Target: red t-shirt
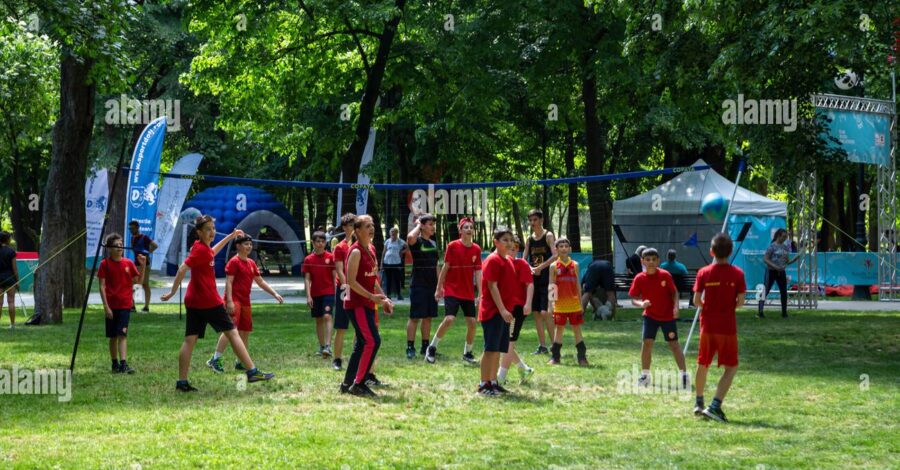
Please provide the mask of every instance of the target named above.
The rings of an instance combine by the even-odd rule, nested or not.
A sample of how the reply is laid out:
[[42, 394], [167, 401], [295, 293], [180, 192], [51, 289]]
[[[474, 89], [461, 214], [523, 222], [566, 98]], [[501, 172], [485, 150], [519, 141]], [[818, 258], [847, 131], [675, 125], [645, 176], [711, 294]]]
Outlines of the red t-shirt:
[[652, 276], [645, 272], [640, 273], [636, 275], [629, 291], [629, 296], [635, 298], [640, 297], [651, 302], [651, 306], [644, 310], [643, 315], [658, 321], [670, 321], [674, 319], [674, 301], [672, 296], [677, 290], [671, 275], [666, 271], [662, 269], [658, 269]]
[[444, 284], [444, 296], [453, 297], [463, 300], [475, 300], [474, 277], [475, 271], [481, 271], [481, 249], [479, 245], [474, 243], [467, 248], [460, 240], [454, 240], [448, 244], [445, 254], [444, 263], [449, 265]]
[[191, 270], [191, 275], [184, 301], [186, 307], [197, 309], [211, 309], [224, 303], [218, 292], [215, 279], [215, 268], [214, 253], [211, 247], [198, 240], [193, 245], [185, 263]]
[[252, 259], [242, 260], [239, 256], [235, 256], [230, 259], [226, 265], [225, 270], [226, 275], [235, 277], [232, 284], [232, 300], [246, 306], [250, 306], [250, 293], [255, 277], [260, 275], [257, 265]]
[[699, 270], [694, 287], [694, 292], [704, 292], [704, 296], [700, 318], [700, 333], [721, 334], [736, 334], [736, 318], [735, 313], [737, 306], [736, 299], [739, 294], [746, 291], [746, 286], [744, 272], [738, 267], [728, 264], [711, 264]]
[[513, 299], [515, 292], [521, 290], [513, 262], [510, 258], [501, 256], [495, 252], [484, 260], [482, 268], [482, 294], [479, 309], [478, 320], [484, 322], [499, 314], [499, 308], [495, 303], [488, 286], [488, 282], [497, 282], [497, 286], [505, 308], [511, 312], [514, 306]]
[[514, 306], [524, 306], [527, 299], [527, 289], [529, 284], [533, 284], [534, 277], [532, 273], [530, 264], [524, 258], [513, 258], [514, 269], [518, 284], [518, 288], [514, 290], [514, 293], [512, 294]]
[[323, 252], [322, 256], [315, 253], [309, 254], [304, 260], [301, 271], [305, 274], [309, 272], [311, 285], [307, 286], [308, 294], [313, 297], [318, 297], [328, 295], [334, 295], [335, 289], [336, 270], [334, 260], [334, 254], [327, 252]]
[[133, 278], [139, 275], [139, 271], [133, 262], [130, 259], [122, 257], [119, 261], [115, 261], [110, 258], [105, 258], [101, 261], [98, 272], [98, 277], [105, 280], [105, 286], [107, 302], [110, 309], [131, 309], [133, 305]]
[[[354, 250], [358, 250], [360, 254], [360, 259], [356, 277], [357, 282], [368, 292], [374, 294], [377, 280], [377, 272], [378, 266], [375, 260], [375, 253], [374, 246], [370, 244], [368, 254], [357, 242], [352, 245], [348, 251], [347, 256]], [[344, 302], [344, 309], [354, 309], [358, 307], [364, 307], [370, 309], [374, 309], [376, 304], [366, 296], [359, 294], [351, 288], [348, 297]], [[345, 276], [349, 271], [349, 264], [345, 264]]]
[[[344, 267], [343, 265], [345, 276], [346, 274], [346, 261], [348, 254], [350, 246], [347, 242], [346, 238], [340, 241], [333, 249], [333, 260], [335, 264], [339, 263], [344, 263]], [[336, 288], [340, 289], [339, 278], [335, 275], [335, 282]]]

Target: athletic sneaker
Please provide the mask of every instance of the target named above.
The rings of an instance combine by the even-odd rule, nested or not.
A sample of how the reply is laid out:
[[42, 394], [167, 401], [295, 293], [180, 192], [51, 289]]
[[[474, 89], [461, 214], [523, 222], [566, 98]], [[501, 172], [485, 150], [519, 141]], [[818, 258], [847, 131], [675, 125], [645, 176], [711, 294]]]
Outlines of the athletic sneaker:
[[714, 409], [710, 406], [702, 411], [703, 416], [716, 421], [724, 423], [728, 422], [724, 413], [720, 408]]
[[150, 312], [149, 307], [145, 306], [141, 311], [143, 313], [148, 313]]
[[177, 380], [176, 385], [176, 390], [184, 392], [196, 392], [199, 390], [198, 389], [194, 387], [187, 381], [182, 382]]
[[549, 365], [559, 365], [561, 361], [555, 358], [551, 358], [547, 363]]
[[265, 373], [260, 371], [256, 368], [246, 372], [248, 382], [268, 381], [274, 377], [274, 374], [270, 373]]
[[341, 358], [337, 358], [332, 361], [332, 368], [337, 371], [343, 370], [342, 369], [342, 360]]
[[510, 392], [499, 384], [495, 385], [491, 384], [495, 392], [501, 394], [506, 394]]
[[703, 410], [704, 408], [700, 405], [695, 405], [693, 412], [695, 416], [702, 416], [703, 414]]
[[374, 373], [370, 373], [366, 375], [364, 380], [364, 384], [369, 387], [382, 387], [387, 386], [377, 378]]
[[217, 358], [212, 358], [207, 361], [206, 365], [210, 368], [216, 373], [223, 373], [224, 369], [222, 363], [222, 358], [221, 356]]
[[341, 383], [339, 389], [340, 394], [344, 394], [348, 393], [350, 387], [351, 386], [343, 383]]
[[119, 371], [120, 373], [129, 374], [134, 374], [136, 371], [132, 368], [126, 363], [124, 362], [120, 364]]
[[580, 357], [582, 358], [578, 358], [578, 365], [581, 366], [589, 366], [588, 359], [587, 361], [586, 357]]
[[122, 371], [119, 364], [118, 363], [111, 365], [111, 372], [114, 374], [121, 373]]
[[425, 361], [430, 364], [434, 364], [436, 360], [435, 355], [436, 357], [436, 347], [432, 346], [429, 346], [426, 352], [425, 357]]
[[419, 354], [424, 356], [427, 353], [428, 345], [422, 345], [420, 349], [420, 350]]
[[495, 397], [499, 395], [494, 389], [492, 385], [488, 383], [489, 384], [479, 385], [476, 393], [478, 396], [487, 397]]
[[408, 346], [406, 352], [407, 358], [411, 360], [412, 359], [414, 359], [415, 355], [415, 351], [414, 347], [410, 346]]
[[319, 346], [321, 347], [316, 351], [315, 355], [318, 356], [323, 356], [323, 352], [324, 348], [323, 346]]
[[525, 369], [518, 368], [520, 377], [520, 385], [525, 383], [533, 376], [535, 372], [534, 368], [529, 367]]
[[328, 358], [332, 356], [332, 352], [330, 346], [326, 345], [322, 351], [322, 354], [323, 358]]
[[247, 370], [239, 360], [236, 360], [234, 364], [234, 369], [238, 371], [245, 371]]
[[361, 384], [354, 384], [349, 387], [348, 393], [352, 395], [357, 396], [369, 398], [376, 398], [378, 395], [367, 386], [363, 383]]
[[532, 354], [533, 355], [549, 354], [549, 349], [542, 345], [540, 345]]
[[462, 360], [470, 364], [476, 364], [477, 366], [478, 362], [476, 358], [475, 358], [472, 352], [469, 352], [462, 355]]
[[637, 382], [637, 386], [640, 387], [649, 387], [650, 385], [650, 377], [647, 375], [641, 375], [638, 380]]

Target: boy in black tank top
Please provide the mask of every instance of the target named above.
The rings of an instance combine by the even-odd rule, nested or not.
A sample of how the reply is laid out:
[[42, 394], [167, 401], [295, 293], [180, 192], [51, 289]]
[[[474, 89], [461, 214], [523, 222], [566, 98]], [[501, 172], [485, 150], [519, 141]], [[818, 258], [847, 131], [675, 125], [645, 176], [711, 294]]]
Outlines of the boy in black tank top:
[[532, 234], [525, 243], [524, 256], [532, 267], [534, 283], [534, 295], [532, 301], [532, 305], [539, 342], [539, 346], [533, 354], [548, 354], [549, 350], [546, 346], [548, 339], [553, 340], [553, 321], [548, 309], [549, 267], [556, 259], [555, 238], [553, 233], [543, 228], [543, 212], [538, 209], [532, 209], [528, 214], [528, 220], [532, 230]]

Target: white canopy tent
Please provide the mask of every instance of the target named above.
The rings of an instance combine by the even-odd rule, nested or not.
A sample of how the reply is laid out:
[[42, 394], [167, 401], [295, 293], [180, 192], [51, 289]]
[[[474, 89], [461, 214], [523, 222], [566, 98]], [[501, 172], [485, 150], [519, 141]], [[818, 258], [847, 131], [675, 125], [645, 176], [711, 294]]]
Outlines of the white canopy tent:
[[[776, 229], [786, 227], [787, 204], [761, 195], [741, 187], [734, 194], [735, 184], [713, 170], [709, 169], [682, 173], [671, 180], [645, 193], [613, 203], [613, 222], [616, 234], [614, 238], [614, 257], [616, 273], [626, 272], [625, 259], [641, 245], [652, 246], [658, 250], [663, 261], [669, 249], [677, 249], [679, 260], [692, 272], [709, 263], [709, 241], [721, 228], [721, 223], [713, 224], [707, 221], [700, 212], [701, 201], [710, 193], [720, 193], [732, 205], [728, 233], [736, 239], [745, 222], [752, 224], [734, 264], [744, 267], [745, 271], [761, 269], [757, 264], [758, 258], [770, 244], [772, 232]], [[684, 246], [693, 236], [697, 240], [696, 246]], [[704, 160], [698, 160], [693, 166], [706, 166]], [[748, 272], [748, 284], [752, 286], [752, 272]], [[754, 257], [754, 262], [750, 263], [745, 257]]]

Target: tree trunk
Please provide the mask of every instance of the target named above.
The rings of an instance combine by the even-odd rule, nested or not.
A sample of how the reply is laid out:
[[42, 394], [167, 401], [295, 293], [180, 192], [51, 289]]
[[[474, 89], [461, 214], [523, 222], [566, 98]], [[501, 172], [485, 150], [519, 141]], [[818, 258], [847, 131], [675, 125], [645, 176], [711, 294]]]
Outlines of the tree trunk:
[[[594, 175], [601, 174], [604, 162], [604, 151], [606, 134], [597, 116], [597, 92], [596, 81], [593, 73], [589, 72], [582, 81], [582, 98], [584, 106], [587, 175]], [[594, 182], [588, 184], [588, 196], [591, 221], [592, 255], [594, 259], [602, 258], [607, 259], [612, 259], [611, 218], [611, 207], [607, 185]], [[585, 63], [586, 70], [589, 64]]]
[[[578, 207], [578, 184], [569, 184], [567, 197], [568, 213], [567, 234], [569, 238], [573, 252], [581, 252], [580, 238], [581, 238]], [[576, 175], [575, 168], [575, 148], [574, 137], [571, 132], [567, 132], [565, 139], [565, 164], [567, 177], [573, 177]]]
[[[88, 152], [93, 130], [95, 86], [87, 79], [94, 62], [88, 58], [78, 58], [64, 53], [61, 63], [60, 92], [60, 115], [53, 128], [52, 155], [43, 201], [43, 220], [40, 250], [40, 262], [42, 266], [37, 272], [35, 282], [35, 312], [41, 316], [42, 323], [62, 323], [62, 307], [78, 307], [83, 301], [85, 286], [85, 245], [83, 235], [85, 215], [84, 189]], [[73, 244], [65, 245], [74, 238]]]
[[[315, 226], [325, 226], [326, 228], [330, 221], [328, 210], [328, 201], [331, 190], [325, 189], [316, 189], [316, 199]], [[338, 223], [334, 223], [337, 231], [341, 227], [337, 227]]]
[[521, 244], [521, 247], [524, 248], [525, 240], [525, 236], [522, 229], [520, 209], [518, 203], [515, 201], [513, 201], [512, 206], [512, 213], [513, 221], [515, 228], [515, 232]]
[[848, 236], [847, 228], [852, 226], [845, 208], [845, 179], [841, 179], [837, 181], [836, 200], [836, 204], [838, 212], [838, 225], [841, 229], [840, 236], [840, 243], [841, 251], [846, 252], [851, 251], [851, 242]]
[[[401, 19], [406, 0], [396, 0], [397, 13], [390, 20], [385, 23], [380, 39], [376, 58], [368, 73], [354, 139], [341, 162], [341, 166], [345, 182], [356, 182], [364, 148], [368, 139], [369, 131], [374, 118], [375, 109], [394, 37]], [[343, 193], [342, 208], [342, 213], [355, 211], [356, 189], [345, 189]]]
[[[10, 216], [15, 237], [17, 250], [31, 252], [37, 251], [39, 241], [41, 218], [39, 201], [35, 201], [38, 210], [31, 210], [33, 195], [39, 195], [37, 174], [40, 170], [40, 162], [39, 155], [34, 156], [39, 160], [26, 164], [22, 164], [19, 152], [13, 148], [12, 191], [10, 197]], [[21, 168], [31, 169], [27, 176], [22, 174]]]

